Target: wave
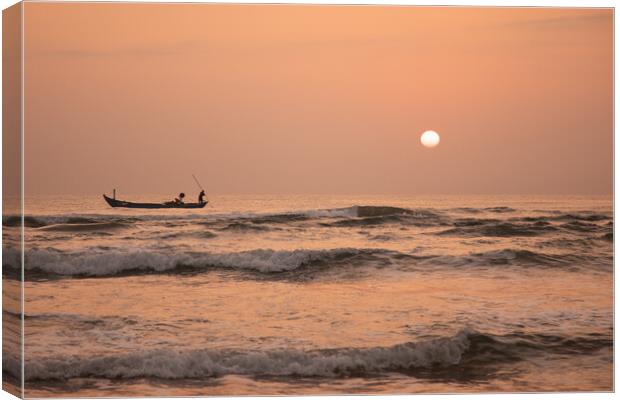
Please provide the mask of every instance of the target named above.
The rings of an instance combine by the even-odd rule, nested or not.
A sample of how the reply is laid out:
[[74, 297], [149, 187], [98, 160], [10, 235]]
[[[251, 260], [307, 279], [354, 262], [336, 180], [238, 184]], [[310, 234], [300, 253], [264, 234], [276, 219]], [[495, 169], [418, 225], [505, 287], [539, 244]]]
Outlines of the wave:
[[576, 255], [572, 253], [558, 254], [548, 254], [526, 250], [505, 249], [478, 253], [473, 253], [471, 257], [475, 259], [477, 264], [495, 265], [516, 264], [524, 266], [561, 266], [578, 264], [584, 262], [584, 257]]
[[557, 231], [558, 228], [546, 222], [524, 223], [514, 223], [496, 220], [484, 220], [466, 223], [453, 228], [434, 233], [437, 235], [443, 236], [447, 235], [456, 236], [474, 236], [497, 237], [528, 236], [536, 236]]
[[560, 225], [561, 228], [568, 230], [579, 232], [598, 232], [606, 230], [609, 230], [609, 227], [606, 227], [591, 223], [582, 222], [578, 221], [572, 221]]
[[417, 266], [424, 267], [428, 266], [461, 268], [465, 267], [484, 268], [498, 266], [534, 267], [543, 268], [566, 268], [570, 270], [587, 267], [592, 267], [603, 268], [612, 266], [612, 259], [604, 257], [595, 257], [588, 255], [578, 255], [574, 253], [551, 254], [521, 249], [501, 249], [484, 252], [476, 252], [465, 255], [448, 255], [426, 256], [417, 256]]
[[[81, 378], [133, 379], [138, 378], [179, 379], [202, 379], [233, 375], [255, 376], [276, 378], [301, 377], [343, 378], [392, 373], [412, 374], [421, 373], [440, 373], [454, 369], [474, 369], [518, 361], [537, 355], [547, 357], [551, 354], [585, 354], [605, 349], [611, 351], [613, 343], [611, 336], [595, 335], [571, 337], [517, 333], [501, 336], [480, 333], [470, 328], [464, 328], [453, 336], [403, 343], [387, 347], [321, 349], [305, 351], [296, 349], [262, 350], [156, 349], [130, 353], [122, 353], [88, 358], [77, 357], [26, 359], [25, 376], [26, 381], [57, 380]], [[3, 370], [12, 375], [18, 372], [19, 363], [7, 358], [3, 358]]]
[[475, 208], [473, 207], [461, 207], [451, 208], [450, 211], [461, 213], [469, 213], [473, 214], [486, 213], [513, 213], [519, 210], [509, 207], [501, 206], [496, 207]]
[[321, 223], [321, 226], [328, 227], [369, 227], [383, 225], [394, 224], [406, 226], [425, 227], [446, 226], [445, 222], [438, 218], [406, 216], [390, 215], [391, 216], [374, 217], [370, 217], [355, 219], [345, 219], [327, 223]]
[[[22, 217], [18, 215], [9, 216], [3, 217], [3, 226], [8, 227], [20, 227], [22, 224]], [[26, 227], [32, 227], [36, 228], [41, 227], [46, 225], [45, 223], [33, 217], [27, 216], [23, 216], [23, 225]]]
[[[192, 272], [220, 268], [247, 270], [264, 273], [272, 273], [290, 271], [306, 267], [315, 267], [385, 261], [389, 257], [407, 257], [396, 252], [382, 249], [369, 249], [339, 248], [323, 250], [282, 250], [260, 249], [228, 253], [209, 253], [189, 252], [174, 254], [159, 251], [137, 250], [117, 250], [78, 252], [69, 253], [51, 249], [30, 249], [26, 251], [24, 265], [26, 271], [31, 272], [64, 276], [106, 276], [153, 273]], [[21, 264], [18, 250], [8, 248], [4, 250], [3, 266], [15, 269]]]
[[[32, 216], [24, 216], [24, 226], [28, 228], [43, 228], [56, 225], [62, 226], [63, 225], [91, 225], [109, 223], [123, 223], [127, 224], [136, 221], [136, 218], [123, 216], [114, 216], [91, 214], [93, 215], [58, 215]], [[21, 216], [15, 215], [11, 215], [7, 216], [3, 216], [3, 226], [10, 227], [17, 227], [21, 226]]]
[[434, 226], [441, 216], [429, 210], [423, 209], [416, 210], [389, 206], [354, 206], [345, 208], [325, 209], [276, 214], [245, 216], [217, 220], [218, 222], [232, 220], [222, 229], [257, 230], [270, 230], [265, 225], [287, 224], [292, 223], [327, 219], [331, 220], [339, 218], [336, 222], [319, 222], [322, 227], [347, 227], [376, 225], [390, 223], [400, 223], [417, 224], [421, 226]]
[[408, 214], [412, 214], [414, 211], [409, 209], [396, 207], [386, 206], [356, 206], [352, 208], [355, 210], [355, 217], [380, 217], [384, 216]]
[[583, 221], [594, 222], [603, 221], [611, 219], [611, 215], [597, 213], [589, 211], [583, 211], [576, 213], [562, 214], [558, 216], [552, 218], [556, 220], [577, 221]]
[[504, 206], [500, 206], [496, 207], [491, 207], [483, 208], [484, 211], [496, 213], [509, 213], [516, 212], [517, 210], [513, 208]]
[[494, 218], [456, 218], [451, 224], [455, 227], [434, 233], [438, 235], [467, 236], [509, 237], [514, 236], [538, 236], [560, 231], [591, 233], [602, 232], [610, 232], [613, 228], [613, 224], [608, 223], [604, 225], [596, 222], [603, 221], [608, 217], [600, 214], [564, 214], [560, 216], [536, 216], [516, 217], [505, 220]]
[[259, 232], [273, 230], [268, 227], [261, 225], [257, 225], [251, 222], [247, 223], [241, 222], [232, 222], [222, 227], [217, 229], [221, 231], [236, 231], [241, 232], [245, 231], [252, 232]]
[[[357, 206], [343, 208], [323, 209], [276, 213], [227, 213], [193, 214], [134, 214], [130, 216], [119, 214], [77, 214], [24, 216], [24, 226], [32, 228], [38, 228], [50, 225], [61, 224], [71, 224], [113, 222], [125, 223], [140, 222], [156, 222], [192, 220], [200, 222], [222, 222], [239, 220], [251, 222], [256, 224], [273, 223], [285, 223], [310, 219], [345, 217], [357, 217]], [[3, 215], [3, 225], [7, 227], [16, 227], [21, 226], [22, 217], [18, 215]]]
[[[133, 215], [129, 216], [118, 214], [113, 215], [103, 214], [82, 214], [25, 216], [27, 227], [38, 227], [52, 224], [69, 223], [78, 223], [140, 221], [201, 220], [233, 220], [240, 219], [250, 221], [257, 224], [266, 223], [285, 223], [293, 221], [303, 221], [309, 219], [357, 217], [377, 217], [403, 214], [434, 215], [431, 211], [422, 209], [418, 210], [388, 206], [356, 206], [338, 208], [295, 211], [275, 213], [233, 213], [193, 214], [182, 215], [160, 214]], [[21, 222], [21, 216], [17, 215], [3, 216], [3, 226], [19, 226]]]
[[[387, 225], [397, 225], [417, 227], [425, 227], [454, 226], [449, 229], [436, 233], [440, 235], [505, 237], [514, 236], [534, 236], [541, 235], [561, 229], [572, 232], [595, 232], [604, 229], [601, 223], [610, 219], [610, 215], [589, 211], [531, 216], [516, 216], [501, 220], [502, 214], [510, 214], [519, 211], [510, 207], [461, 208], [442, 210], [429, 208], [415, 209], [390, 206], [371, 206], [357, 205], [343, 208], [321, 209], [275, 213], [254, 213], [167, 215], [111, 215], [87, 214], [24, 216], [24, 223], [27, 228], [65, 232], [115, 228], [122, 225], [111, 225], [107, 227], [102, 224], [122, 224], [127, 227], [137, 223], [160, 223], [166, 227], [173, 228], [187, 224], [197, 224], [221, 231], [240, 231], [257, 232], [277, 230], [287, 225], [308, 224], [326, 228], [369, 227]], [[21, 216], [3, 216], [3, 225], [9, 227], [21, 226]], [[481, 213], [490, 213], [497, 214], [496, 218], [480, 218], [476, 216]], [[463, 213], [471, 214], [471, 217], [462, 216]]]
[[[41, 231], [60, 232], [80, 232], [106, 230], [132, 226], [138, 222], [159, 223], [169, 228], [174, 228], [182, 224], [192, 223], [202, 225], [219, 231], [242, 232], [264, 232], [283, 229], [280, 226], [309, 222], [324, 227], [352, 227], [391, 224], [399, 224], [422, 227], [444, 225], [443, 218], [439, 213], [424, 209], [410, 209], [388, 206], [353, 206], [343, 208], [323, 209], [278, 213], [259, 214], [243, 213], [232, 214], [182, 215], [134, 215], [129, 217], [120, 215], [98, 215], [90, 214], [62, 216], [58, 215], [26, 216], [23, 224], [28, 228], [35, 228]], [[4, 226], [21, 226], [21, 216], [4, 216], [3, 221]]]
[[[337, 248], [314, 250], [307, 249], [285, 250], [259, 249], [229, 253], [183, 252], [173, 253], [157, 250], [92, 249], [80, 252], [67, 252], [51, 249], [30, 249], [26, 251], [24, 263], [27, 279], [74, 277], [107, 277], [152, 274], [182, 274], [207, 272], [217, 269], [231, 269], [263, 274], [271, 279], [302, 279], [310, 275], [322, 273], [335, 268], [355, 267], [392, 268], [405, 271], [427, 270], [431, 268], [485, 268], [499, 266], [550, 268], [564, 268], [570, 271], [585, 268], [606, 269], [613, 264], [610, 255], [594, 255], [590, 253], [545, 253], [521, 249], [504, 249], [458, 255], [404, 253], [380, 248]], [[21, 262], [19, 250], [6, 247], [3, 251], [4, 276], [17, 278]]]
[[454, 221], [453, 225], [457, 227], [462, 227], [477, 226], [489, 224], [495, 224], [502, 223], [502, 221], [498, 219], [480, 218], [459, 218]]
[[103, 231], [119, 229], [128, 227], [128, 225], [123, 223], [115, 222], [93, 222], [89, 223], [76, 223], [54, 224], [43, 226], [37, 229], [40, 231], [69, 232], [82, 232]]
[[[160, 349], [126, 354], [112, 355], [90, 358], [78, 358], [27, 360], [25, 370], [25, 379], [29, 381], [42, 380], [62, 380], [74, 378], [158, 378], [169, 379], [217, 377], [230, 374], [281, 377], [287, 376], [306, 377], [343, 377], [380, 372], [397, 371], [403, 369], [423, 368], [458, 364], [464, 352], [469, 346], [471, 331], [463, 330], [453, 337], [436, 339], [424, 342], [401, 344], [389, 347], [331, 349], [306, 351], [292, 349], [267, 351], [209, 350], [182, 350]], [[12, 365], [3, 360], [3, 367], [11, 373]]]
[[329, 227], [359, 227], [389, 224], [399, 224], [411, 226], [424, 227], [437, 226], [446, 224], [445, 218], [441, 213], [425, 209], [408, 209], [395, 207], [381, 206], [356, 206], [352, 208], [355, 210], [354, 217], [351, 217], [331, 222], [327, 222], [321, 223], [322, 226]]

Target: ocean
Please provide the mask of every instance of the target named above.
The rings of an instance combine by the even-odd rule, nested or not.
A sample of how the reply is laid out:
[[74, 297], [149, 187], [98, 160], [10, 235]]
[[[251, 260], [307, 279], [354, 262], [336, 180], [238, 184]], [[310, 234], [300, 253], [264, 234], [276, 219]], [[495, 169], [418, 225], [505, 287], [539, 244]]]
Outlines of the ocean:
[[[24, 311], [25, 393], [28, 397], [353, 394], [586, 391], [613, 391], [613, 205], [611, 197], [531, 196], [256, 196], [212, 196], [206, 208], [199, 210], [134, 210], [108, 207], [100, 196], [41, 196], [26, 199]], [[3, 215], [4, 344], [3, 371], [7, 385], [19, 385], [19, 341], [6, 335], [19, 332], [19, 297], [20, 255], [18, 249], [19, 215]], [[171, 195], [118, 196], [128, 201], [165, 201]]]

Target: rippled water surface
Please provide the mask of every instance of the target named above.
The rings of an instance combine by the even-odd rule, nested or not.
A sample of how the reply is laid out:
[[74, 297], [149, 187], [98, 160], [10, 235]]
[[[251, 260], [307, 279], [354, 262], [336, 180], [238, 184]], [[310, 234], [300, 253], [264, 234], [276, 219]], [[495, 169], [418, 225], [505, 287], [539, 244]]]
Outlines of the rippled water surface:
[[[468, 197], [218, 196], [203, 210], [138, 210], [109, 208], [98, 196], [33, 197], [26, 202], [25, 304], [26, 396], [214, 395], [539, 391], [612, 391], [613, 218], [611, 197]], [[5, 297], [20, 272], [20, 256], [16, 248], [20, 217], [3, 215]], [[10, 377], [19, 375], [14, 347], [5, 342], [4, 374]], [[18, 301], [8, 300], [4, 308], [5, 325], [17, 324]], [[166, 196], [124, 196], [131, 201], [164, 201]]]

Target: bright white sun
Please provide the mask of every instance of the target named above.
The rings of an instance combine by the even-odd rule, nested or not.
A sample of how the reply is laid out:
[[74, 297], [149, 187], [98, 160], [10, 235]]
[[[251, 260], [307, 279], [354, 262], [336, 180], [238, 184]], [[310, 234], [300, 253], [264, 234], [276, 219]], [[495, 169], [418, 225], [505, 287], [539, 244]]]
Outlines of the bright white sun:
[[437, 132], [430, 130], [428, 130], [423, 133], [420, 138], [421, 143], [426, 147], [431, 148], [435, 147], [439, 144], [440, 140], [440, 137]]

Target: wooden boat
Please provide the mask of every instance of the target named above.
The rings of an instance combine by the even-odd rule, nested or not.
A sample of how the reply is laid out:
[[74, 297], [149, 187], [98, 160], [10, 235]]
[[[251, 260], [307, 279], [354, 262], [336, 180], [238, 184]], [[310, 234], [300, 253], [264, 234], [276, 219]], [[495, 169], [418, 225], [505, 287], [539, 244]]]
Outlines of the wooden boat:
[[171, 201], [172, 202], [154, 203], [137, 203], [119, 200], [109, 197], [104, 194], [103, 196], [105, 201], [112, 207], [132, 208], [151, 209], [178, 208], [189, 209], [193, 209], [204, 208], [209, 201], [205, 201], [201, 203], [178, 203]]

